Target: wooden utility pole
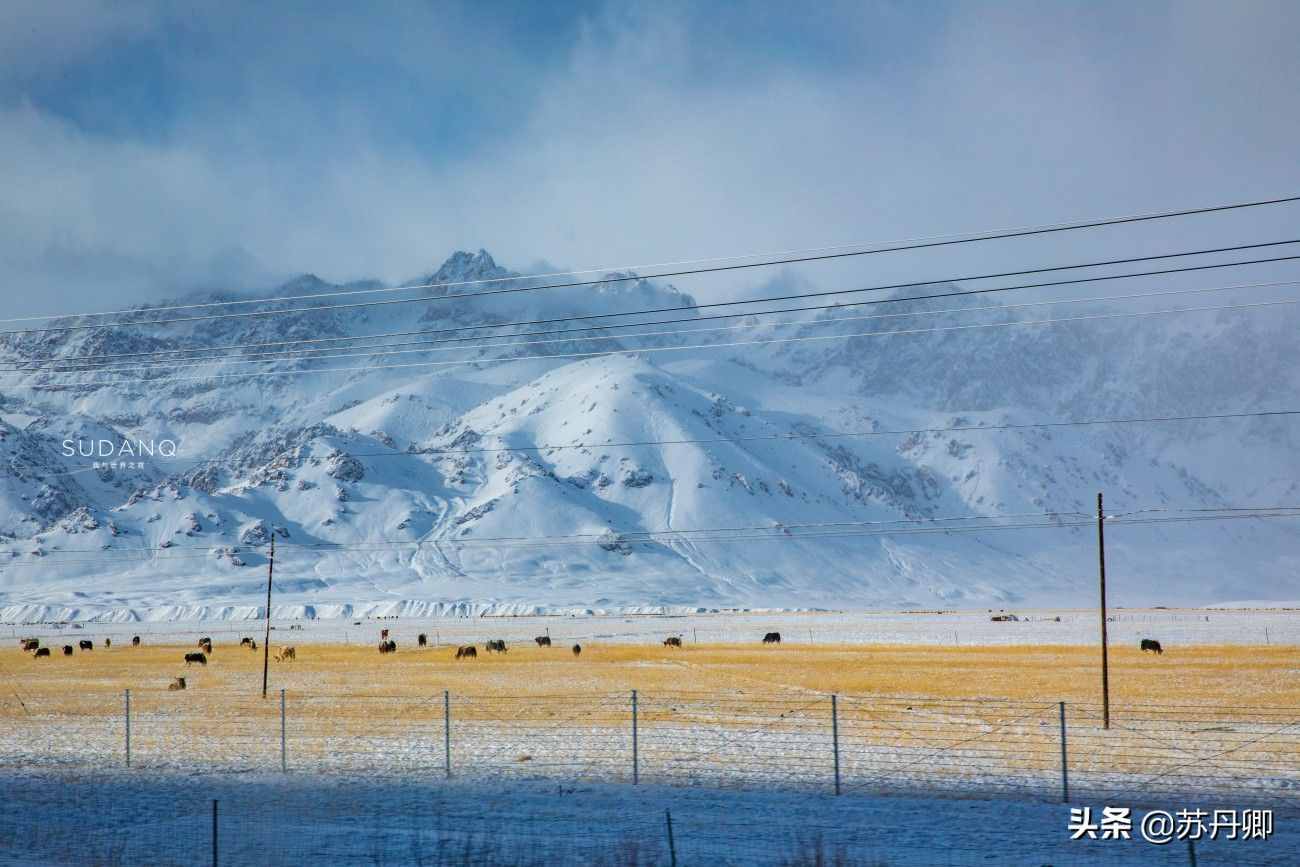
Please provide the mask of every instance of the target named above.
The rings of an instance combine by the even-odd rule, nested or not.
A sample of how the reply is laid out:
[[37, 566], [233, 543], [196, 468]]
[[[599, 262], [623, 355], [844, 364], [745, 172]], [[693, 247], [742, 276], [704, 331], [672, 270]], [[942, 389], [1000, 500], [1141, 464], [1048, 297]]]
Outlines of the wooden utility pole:
[[1103, 727], [1108, 730], [1110, 726], [1108, 653], [1106, 586], [1104, 531], [1103, 496], [1100, 491], [1097, 496], [1097, 520], [1100, 592], [1100, 615], [1102, 658]]
[[[273, 529], [270, 535], [270, 559], [266, 560], [266, 638], [261, 644], [261, 697], [266, 698], [266, 677], [270, 671], [270, 576], [276, 567], [276, 534]], [[1106, 629], [1104, 624], [1101, 629]]]

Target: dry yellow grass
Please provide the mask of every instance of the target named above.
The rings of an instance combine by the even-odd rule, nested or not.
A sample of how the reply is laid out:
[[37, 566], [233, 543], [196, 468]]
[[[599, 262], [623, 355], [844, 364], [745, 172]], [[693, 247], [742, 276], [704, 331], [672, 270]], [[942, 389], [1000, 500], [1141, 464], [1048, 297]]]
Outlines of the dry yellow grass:
[[[910, 755], [930, 769], [933, 756], [957, 750], [935, 773], [1054, 773], [1057, 750], [1055, 701], [1071, 702], [1072, 729], [1082, 746], [1073, 761], [1080, 773], [1099, 772], [1089, 741], [1099, 730], [1099, 690], [1099, 652], [1096, 648], [813, 645], [691, 645], [676, 650], [656, 645], [586, 644], [579, 659], [565, 646], [516, 645], [507, 653], [458, 662], [447, 646], [380, 655], [375, 648], [333, 644], [297, 645], [297, 662], [271, 663], [271, 700], [260, 700], [262, 653], [218, 644], [208, 667], [183, 666], [187, 646], [122, 647], [38, 660], [16, 649], [0, 650], [0, 761], [117, 762], [122, 746], [123, 689], [131, 689], [134, 750], [142, 766], [273, 768], [279, 765], [279, 688], [288, 690], [290, 755], [296, 767], [423, 769], [438, 765], [443, 728], [443, 690], [451, 691], [457, 767], [503, 767], [554, 762], [565, 774], [578, 765], [599, 776], [623, 768], [628, 744], [629, 690], [638, 689], [644, 749], [655, 751], [648, 765], [681, 774], [722, 774], [736, 756], [726, 751], [733, 740], [754, 749], [754, 773], [784, 766], [781, 756], [824, 747], [829, 710], [825, 692], [840, 693], [840, 729], [848, 749], [845, 760], [859, 774], [880, 756]], [[1300, 706], [1296, 647], [1200, 646], [1154, 655], [1119, 646], [1111, 654], [1112, 703], [1116, 725], [1104, 771], [1155, 775], [1186, 759], [1187, 749], [1231, 753], [1234, 764], [1223, 772], [1241, 778], [1294, 765], [1299, 745], [1293, 733], [1267, 734], [1290, 725], [1293, 715], [1235, 709], [1239, 706]], [[166, 686], [175, 675], [186, 675], [190, 689], [170, 693]], [[1196, 710], [1152, 711], [1150, 705], [1199, 705]], [[961, 753], [976, 737], [985, 752]]]
[[[373, 647], [321, 644], [299, 645], [297, 662], [271, 663], [271, 689], [324, 698], [387, 696], [413, 699], [439, 695], [444, 688], [465, 696], [511, 696], [618, 693], [636, 688], [646, 694], [670, 695], [683, 692], [772, 693], [794, 697], [812, 691], [847, 694], [1087, 702], [1099, 702], [1099, 649], [1068, 646], [1013, 647], [688, 645], [679, 649], [640, 645], [587, 645], [579, 659], [566, 647], [542, 648], [517, 644], [505, 655], [479, 653], [477, 660], [454, 661], [452, 648], [403, 649], [392, 655], [380, 655]], [[87, 705], [112, 699], [128, 687], [141, 699], [163, 691], [172, 676], [187, 675], [191, 692], [260, 693], [262, 655], [233, 645], [218, 646], [208, 667], [186, 667], [180, 660], [189, 647], [122, 647], [37, 660], [17, 649], [0, 650], [0, 718], [25, 714], [19, 698], [55, 705]], [[1300, 665], [1295, 647], [1189, 646], [1156, 657], [1125, 646], [1111, 650], [1111, 686], [1113, 703], [1300, 706]]]

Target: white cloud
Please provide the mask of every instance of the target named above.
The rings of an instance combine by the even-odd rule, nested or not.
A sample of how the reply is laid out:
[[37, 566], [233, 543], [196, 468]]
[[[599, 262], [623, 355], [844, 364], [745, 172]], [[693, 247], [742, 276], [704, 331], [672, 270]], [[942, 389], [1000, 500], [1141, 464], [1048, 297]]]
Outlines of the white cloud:
[[43, 0], [5, 0], [0, 15], [0, 79], [30, 79], [43, 75], [54, 74], [67, 65], [82, 59], [112, 40], [137, 37], [152, 31], [158, 21], [149, 4], [128, 0], [64, 0], [55, 4]]
[[[0, 265], [40, 291], [12, 302], [22, 309], [101, 307], [102, 285], [133, 300], [213, 279], [312, 270], [335, 280], [373, 274], [397, 281], [429, 267], [453, 248], [486, 246], [509, 264], [545, 259], [575, 266], [649, 261], [897, 237], [1295, 192], [1300, 182], [1292, 145], [1300, 131], [1296, 11], [1290, 5], [1145, 4], [1141, 6], [955, 5], [903, 46], [891, 12], [853, 6], [837, 9], [844, 31], [862, 35], [861, 56], [819, 62], [763, 55], [716, 38], [704, 44], [682, 10], [609, 13], [589, 20], [571, 51], [539, 67], [465, 17], [440, 18], [437, 39], [420, 40], [429, 19], [412, 14], [391, 49], [418, 76], [386, 85], [410, 90], [409, 111], [427, 120], [460, 116], [454, 99], [421, 99], [443, 68], [466, 86], [463, 98], [518, 110], [464, 147], [394, 135], [354, 86], [325, 97], [298, 86], [268, 51], [298, 62], [310, 46], [337, 46], [318, 31], [279, 48], [260, 40], [252, 55], [232, 55], [230, 73], [252, 83], [243, 101], [197, 99], [162, 136], [128, 138], [77, 127], [24, 103], [0, 111], [0, 157], [10, 176], [1, 206]], [[806, 270], [816, 280], [935, 276], [976, 264], [1025, 260], [1024, 247]], [[1185, 245], [1204, 238], [1284, 232], [1279, 215], [1261, 215], [1138, 235], [1106, 251]], [[1102, 247], [1075, 240], [1037, 245], [1033, 261], [1086, 258]], [[219, 273], [242, 250], [262, 265]], [[127, 25], [94, 25], [86, 44]], [[717, 282], [698, 291], [736, 291], [736, 284]], [[354, 17], [324, 32], [358, 27]]]

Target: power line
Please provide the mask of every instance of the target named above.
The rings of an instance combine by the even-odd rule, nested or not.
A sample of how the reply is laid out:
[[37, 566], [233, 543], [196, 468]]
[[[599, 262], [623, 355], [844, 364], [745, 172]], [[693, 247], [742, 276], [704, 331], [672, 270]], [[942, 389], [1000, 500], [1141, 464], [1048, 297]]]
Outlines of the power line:
[[[894, 298], [877, 299], [798, 307], [772, 311], [754, 311], [715, 315], [685, 317], [658, 321], [600, 325], [533, 333], [538, 334], [618, 329], [653, 325], [735, 318], [918, 301], [989, 294], [1033, 288], [1042, 288], [1210, 270], [1300, 260], [1300, 255], [1286, 256], [1100, 276]], [[592, 314], [501, 323], [458, 326], [449, 328], [413, 330], [354, 336], [345, 336], [224, 345], [186, 349], [181, 348], [144, 352], [90, 355], [62, 359], [62, 363], [73, 363], [86, 359], [170, 356], [182, 353], [212, 352], [275, 346], [349, 342], [397, 337], [431, 335], [558, 323], [587, 321], [679, 311], [682, 307], [660, 307], [620, 313]], [[694, 305], [691, 309], [696, 310], [749, 305], [815, 297], [835, 296], [900, 288], [895, 286], [828, 291]], [[904, 288], [967, 280], [975, 278], [952, 278], [947, 280], [908, 284]], [[1105, 263], [1086, 263], [1046, 270], [1091, 268]], [[1166, 258], [1199, 255], [1206, 250], [1154, 257]], [[481, 339], [465, 337], [456, 340]], [[530, 336], [527, 332], [514, 336]]]
[[[1264, 302], [1105, 314], [1094, 314], [1053, 319], [958, 325], [919, 329], [903, 329], [891, 331], [857, 332], [853, 334], [783, 338], [775, 338], [769, 342], [913, 335], [955, 330], [1049, 325], [1098, 319], [1133, 318], [1194, 312], [1233, 310], [1293, 304], [1298, 300], [1276, 300]], [[338, 354], [320, 357], [296, 358], [291, 356], [262, 359], [234, 359], [227, 364], [274, 364], [284, 361], [328, 361], [336, 359], [367, 358], [442, 352], [456, 352], [608, 340], [604, 335], [495, 343], [484, 343], [466, 347], [433, 346], [425, 348]], [[884, 318], [877, 316], [858, 316], [818, 320], [810, 322], [740, 324], [710, 328], [646, 332], [623, 335], [624, 339], [672, 336], [764, 327], [796, 326], [813, 327]], [[72, 374], [131, 372], [164, 368], [169, 369], [201, 367], [213, 364], [213, 360], [72, 370], [46, 371]], [[501, 356], [491, 359], [471, 358], [446, 363], [451, 364], [481, 363], [485, 361], [508, 360], [511, 356]], [[697, 348], [706, 348], [714, 344], [688, 345], [655, 348], [660, 350]], [[651, 347], [622, 347], [611, 352], [632, 352], [648, 351]], [[1194, 292], [1217, 291], [1221, 290], [1189, 290]], [[746, 341], [742, 345], [763, 341]], [[1039, 302], [1042, 304], [1071, 302]]]
[[[360, 458], [515, 453], [652, 446], [704, 445], [762, 441], [859, 438], [887, 436], [984, 432], [1157, 423], [1169, 423], [1257, 418], [1283, 418], [1300, 416], [1300, 409], [1173, 416], [1156, 416], [991, 425], [971, 425], [931, 428], [816, 433], [789, 433], [741, 436], [728, 438], [707, 438], [605, 442], [586, 442], [486, 448], [435, 449], [406, 452], [396, 451], [347, 453], [352, 457]], [[188, 470], [208, 465], [232, 464], [236, 462], [207, 458], [176, 458], [193, 462]], [[46, 475], [67, 475], [95, 471], [89, 468], [63, 473], [42, 472]]]
[[1161, 512], [1179, 512], [1190, 513], [1213, 512], [1250, 512], [1259, 511], [1300, 509], [1300, 505], [1293, 506], [1243, 507], [1192, 508], [1184, 507], [1166, 507], [1141, 509], [1129, 512], [1117, 513], [1114, 517], [1126, 516], [1146, 513]]
[[[743, 259], [758, 256], [774, 257], [761, 262], [639, 276], [629, 276], [532, 288], [556, 288], [643, 279], [651, 279], [861, 256], [1038, 235], [1283, 204], [1300, 201], [1300, 195], [1271, 199], [1234, 203], [1163, 212], [1150, 212], [1067, 223], [1058, 223], [999, 230], [986, 233], [958, 233], [867, 244], [868, 249], [822, 254], [826, 251], [864, 245], [852, 244], [697, 259], [636, 266], [621, 266], [613, 270], [631, 270]], [[391, 292], [484, 284], [606, 272], [605, 267], [581, 270], [549, 272], [537, 274], [365, 289], [262, 298], [153, 307], [143, 311], [139, 309], [68, 314], [56, 314], [0, 319], [0, 322], [10, 322], [120, 315], [153, 311], [205, 308]]]
[[[311, 369], [234, 372], [214, 372], [200, 376], [123, 377], [74, 383], [68, 387], [85, 387], [133, 382], [159, 383], [185, 381], [205, 381], [217, 378], [254, 378], [417, 368], [466, 366], [488, 363], [499, 364], [561, 359], [586, 359], [623, 354], [632, 355], [700, 349], [724, 349], [745, 346], [770, 345], [887, 336], [909, 335], [989, 328], [1028, 327], [1085, 321], [1133, 318], [1194, 312], [1258, 309], [1300, 303], [1299, 299], [1266, 302], [1109, 314], [1097, 314], [1048, 320], [1029, 320], [1001, 323], [988, 323], [878, 332], [859, 332], [835, 335], [815, 335], [713, 343], [644, 347], [580, 353], [562, 353], [441, 361], [406, 362], [395, 364]], [[43, 385], [22, 383], [11, 386], [34, 389], [49, 388]], [[71, 373], [97, 373], [102, 371], [88, 370]]]
[[[548, 289], [689, 275], [753, 267], [749, 265], [731, 265], [718, 268], [671, 272], [646, 277], [631, 276], [600, 280], [545, 284], [528, 287], [512, 287], [454, 295], [277, 309], [272, 310], [124, 322], [73, 325], [32, 329], [17, 329], [0, 331], [0, 335], [71, 332], [80, 330], [172, 324], [216, 320], [257, 318], [292, 314], [416, 303], [433, 303], [451, 300], [456, 301], [488, 296], [532, 292]], [[1170, 258], [1257, 249], [1300, 243], [1300, 238], [1200, 250], [1189, 252], [1107, 260], [1085, 265], [1055, 266], [919, 282], [914, 281], [851, 291], [878, 291], [928, 285], [935, 283], [990, 279], [1089, 267], [1098, 267]], [[786, 298], [818, 297], [826, 295], [843, 294], [844, 290], [792, 295]], [[792, 259], [774, 263], [779, 264], [810, 260], [806, 259]], [[694, 310], [709, 305], [692, 305]], [[847, 254], [836, 254], [833, 258]]]
[[[632, 530], [618, 531], [607, 528], [596, 532], [533, 537], [515, 536], [480, 537], [473, 539], [387, 540], [371, 543], [293, 543], [280, 541], [280, 549], [289, 548], [331, 550], [343, 547], [348, 548], [412, 544], [483, 544], [491, 542], [522, 542], [563, 540], [601, 540], [613, 533], [621, 537], [638, 539], [652, 537], [766, 530], [781, 531], [816, 528], [905, 524], [924, 524], [951, 521], [993, 520], [1064, 515], [1088, 517], [1087, 513], [1075, 511], [1042, 511], [1038, 512], [984, 515], [972, 514], [953, 516], [906, 518], [887, 520], [784, 523], [778, 522], [773, 524], [703, 528], [665, 528], [658, 530]], [[134, 551], [167, 551], [188, 550], [209, 552], [230, 546], [224, 545], [179, 548], [170, 546], [130, 549]], [[102, 549], [60, 549], [59, 553], [95, 553]]]
[[[950, 535], [1009, 530], [1086, 528], [1094, 526], [1094, 520], [1076, 520], [976, 526], [951, 526], [861, 530], [816, 530], [793, 534], [771, 532], [782, 528], [759, 528], [770, 532], [725, 535], [703, 535], [684, 538], [659, 532], [645, 534], [640, 538], [629, 540], [628, 544], [659, 541], [662, 536], [669, 542], [712, 542], [795, 541], [834, 538], [852, 538], [941, 534]], [[298, 546], [299, 550], [309, 553], [324, 553], [453, 547], [465, 549], [480, 548], [494, 550], [525, 549], [600, 544], [607, 538], [610, 544], [619, 544], [619, 532], [613, 531], [610, 537], [593, 538], [568, 536], [536, 537], [529, 540], [494, 542], [483, 540], [461, 540], [447, 539], [402, 541], [392, 540], [364, 543], [341, 543]], [[233, 543], [204, 549], [144, 548], [119, 551], [113, 556], [64, 560], [60, 563], [124, 563], [207, 558], [213, 554], [249, 546]], [[1187, 517], [1116, 520], [1107, 523], [1128, 526], [1182, 524], [1212, 521], [1261, 520], [1280, 518], [1300, 518], [1298, 511]], [[161, 551], [196, 552], [137, 558], [133, 554]], [[85, 549], [62, 552], [55, 550], [42, 553], [42, 557], [68, 553], [86, 553]], [[697, 530], [702, 534], [711, 531]]]
[[[667, 336], [770, 327], [817, 327], [854, 321], [925, 317], [976, 312], [993, 312], [1047, 306], [1134, 300], [1213, 293], [1251, 288], [1270, 288], [1300, 284], [1300, 279], [1237, 284], [1202, 288], [1031, 302], [1017, 304], [954, 308], [857, 316], [771, 322], [742, 323], [719, 327], [610, 335], [576, 336], [537, 341], [513, 341], [505, 343], [475, 343], [463, 348], [471, 351], [499, 347]], [[136, 372], [162, 367], [169, 369], [199, 367], [224, 361], [229, 364], [269, 364], [281, 361], [296, 362], [454, 351], [441, 345], [472, 340], [490, 340], [498, 335], [385, 344], [363, 352], [344, 352], [351, 347], [338, 347], [258, 353], [235, 359], [180, 359], [145, 361], [139, 364], [116, 367], [106, 366], [0, 368], [0, 373], [94, 373], [124, 371]], [[578, 334], [589, 329], [579, 328], [503, 335], [499, 337], [530, 337], [551, 334]], [[667, 322], [690, 322], [702, 319], [735, 318], [739, 316], [770, 315], [789, 311], [765, 311], [761, 314], [739, 314], [671, 320]], [[843, 309], [854, 304], [820, 305], [813, 310]], [[435, 347], [392, 351], [404, 346]], [[75, 364], [74, 359], [52, 361], [57, 364]], [[659, 323], [635, 323], [646, 327]], [[329, 355], [304, 353], [336, 353]]]

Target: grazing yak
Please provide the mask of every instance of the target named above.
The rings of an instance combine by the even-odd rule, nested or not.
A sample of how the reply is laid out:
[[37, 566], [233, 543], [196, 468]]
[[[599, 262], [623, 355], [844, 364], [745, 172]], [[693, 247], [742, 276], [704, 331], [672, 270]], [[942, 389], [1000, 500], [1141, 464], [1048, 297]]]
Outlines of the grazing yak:
[[670, 636], [663, 641], [663, 645], [669, 647], [682, 647], [682, 641], [680, 637], [674, 636]]
[[34, 654], [34, 658], [46, 658], [50, 657], [50, 652], [49, 648], [38, 648]]
[[508, 650], [504, 641], [505, 640], [496, 639], [498, 640], [490, 640], [486, 643], [485, 647], [488, 652], [497, 652], [504, 653]]
[[775, 643], [777, 644], [781, 643], [781, 636], [779, 632], [770, 632], [765, 634], [762, 640], [762, 643], [767, 644]]
[[141, 639], [139, 635], [137, 635], [132, 637], [132, 647], [138, 647], [141, 643]]
[[464, 658], [477, 658], [477, 651], [475, 646], [461, 646], [457, 648], [455, 658], [458, 660]]
[[538, 647], [549, 647], [553, 645], [549, 636], [539, 636], [534, 639]]
[[186, 689], [186, 681], [184, 677], [176, 677], [168, 686], [168, 691], [177, 691]]
[[74, 649], [71, 645], [64, 645], [62, 648], [62, 652], [64, 656], [69, 656], [73, 655]]
[[185, 653], [184, 660], [187, 667], [193, 663], [197, 663], [206, 667], [207, 661], [207, 656], [202, 652]]
[[1162, 647], [1159, 641], [1150, 639], [1142, 639], [1140, 643], [1140, 648], [1142, 652], [1150, 651], [1159, 655], [1163, 653]]
[[93, 642], [90, 640], [79, 640], [79, 649], [83, 651], [89, 651], [93, 650]]
[[378, 649], [381, 654], [395, 653], [397, 649], [396, 643], [393, 639], [379, 642]]
[[242, 637], [240, 644], [241, 647], [246, 646], [252, 646], [254, 642], [251, 637]]
[[426, 647], [428, 642], [427, 641], [427, 635], [421, 632], [417, 637], [417, 645], [420, 647]]
[[572, 648], [572, 652], [575, 657], [581, 656], [582, 648], [580, 644], [575, 644]]
[[286, 646], [277, 652], [275, 657], [278, 662], [290, 661], [291, 660], [296, 661], [296, 650], [294, 646]]
[[211, 637], [204, 637], [199, 640], [198, 645], [204, 652], [210, 655], [213, 653]]
[[39, 639], [22, 639], [22, 649], [27, 652], [36, 650], [40, 647], [40, 643]]
[[105, 648], [107, 649], [111, 648], [111, 638], [106, 638], [104, 644]]

